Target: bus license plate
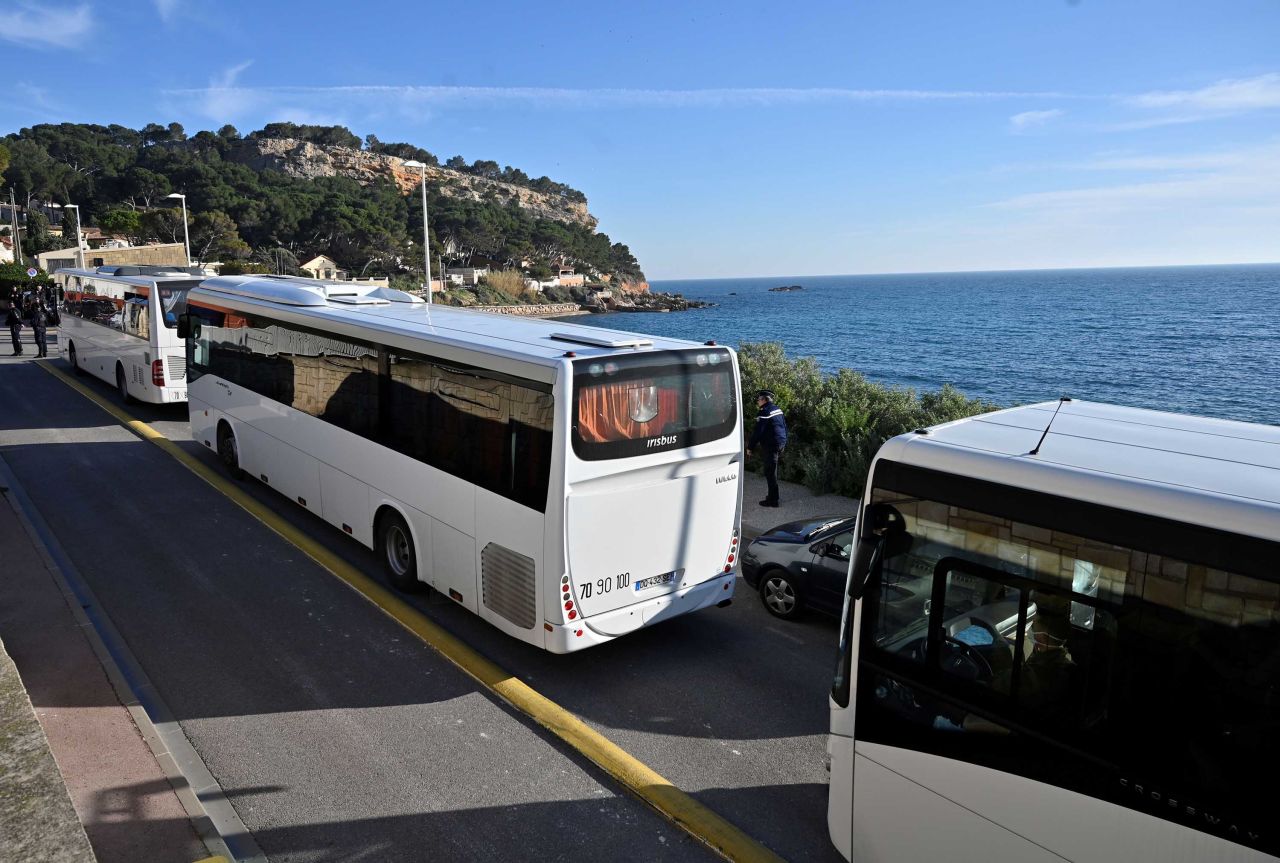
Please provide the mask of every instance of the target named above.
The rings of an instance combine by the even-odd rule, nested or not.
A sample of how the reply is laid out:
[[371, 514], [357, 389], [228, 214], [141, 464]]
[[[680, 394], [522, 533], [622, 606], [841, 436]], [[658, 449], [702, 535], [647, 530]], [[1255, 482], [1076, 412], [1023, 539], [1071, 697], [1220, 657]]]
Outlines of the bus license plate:
[[676, 571], [672, 571], [667, 573], [639, 580], [635, 584], [636, 591], [641, 591], [651, 587], [662, 585], [671, 583], [675, 579]]

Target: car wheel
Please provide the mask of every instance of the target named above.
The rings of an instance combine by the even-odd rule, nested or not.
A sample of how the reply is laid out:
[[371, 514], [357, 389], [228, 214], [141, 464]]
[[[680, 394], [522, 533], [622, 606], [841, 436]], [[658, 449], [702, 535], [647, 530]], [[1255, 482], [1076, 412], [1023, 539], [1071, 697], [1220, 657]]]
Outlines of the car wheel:
[[784, 570], [778, 568], [774, 568], [762, 573], [760, 583], [760, 592], [763, 603], [767, 611], [777, 617], [784, 619], [793, 619], [798, 616], [802, 606], [800, 594], [791, 575]]
[[78, 362], [78, 356], [73, 342], [68, 345], [68, 358], [76, 376], [84, 376], [84, 371]]
[[224, 422], [218, 426], [217, 449], [218, 456], [230, 478], [237, 481], [243, 479], [245, 474], [239, 463], [237, 442], [234, 433], [228, 424]]
[[421, 592], [424, 586], [417, 576], [416, 552], [411, 533], [404, 519], [397, 513], [389, 512], [379, 521], [377, 547], [381, 560], [382, 566], [389, 582], [398, 590], [412, 593]]
[[125, 404], [129, 404], [133, 402], [133, 398], [128, 392], [126, 376], [122, 365], [117, 364], [116, 371], [116, 380], [117, 388], [122, 400]]

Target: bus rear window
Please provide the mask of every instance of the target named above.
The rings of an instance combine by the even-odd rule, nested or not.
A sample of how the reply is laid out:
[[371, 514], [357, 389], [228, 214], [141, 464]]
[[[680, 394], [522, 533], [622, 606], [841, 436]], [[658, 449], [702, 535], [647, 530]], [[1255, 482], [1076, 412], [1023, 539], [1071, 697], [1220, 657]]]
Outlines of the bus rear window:
[[664, 352], [631, 357], [611, 357], [582, 360], [575, 364], [573, 445], [577, 456], [586, 460], [610, 459], [683, 448], [722, 438], [734, 431], [737, 417], [737, 386], [729, 352], [723, 348], [682, 352]]

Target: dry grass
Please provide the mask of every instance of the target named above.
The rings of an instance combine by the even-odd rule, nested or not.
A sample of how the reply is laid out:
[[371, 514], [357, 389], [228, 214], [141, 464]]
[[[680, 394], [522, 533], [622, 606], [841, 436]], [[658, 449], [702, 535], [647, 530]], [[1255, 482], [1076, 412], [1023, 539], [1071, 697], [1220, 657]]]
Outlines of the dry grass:
[[488, 286], [513, 300], [517, 300], [525, 293], [525, 282], [523, 273], [518, 268], [491, 272], [485, 277], [485, 281]]

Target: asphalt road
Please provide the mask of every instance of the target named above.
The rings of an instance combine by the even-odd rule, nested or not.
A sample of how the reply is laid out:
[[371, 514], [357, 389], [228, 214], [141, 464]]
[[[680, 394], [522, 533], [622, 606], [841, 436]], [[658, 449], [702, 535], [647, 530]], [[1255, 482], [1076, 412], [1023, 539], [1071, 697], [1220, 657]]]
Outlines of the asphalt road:
[[[632, 860], [708, 860], [712, 855], [567, 747], [491, 696], [371, 605], [151, 444], [141, 441], [56, 378], [28, 363], [0, 364], [0, 450], [265, 852], [276, 861], [549, 859]], [[769, 616], [741, 581], [735, 603], [668, 622], [582, 653], [556, 657], [512, 640], [446, 600], [412, 599], [422, 612], [575, 714], [687, 792], [789, 860], [838, 860], [827, 836], [824, 751], [836, 624], [820, 617], [787, 624]], [[371, 552], [264, 486], [248, 480], [246, 489], [363, 571], [381, 578]], [[212, 464], [212, 453], [190, 440], [185, 407], [131, 406], [130, 412]], [[113, 388], [86, 377], [101, 394], [116, 399]]]

